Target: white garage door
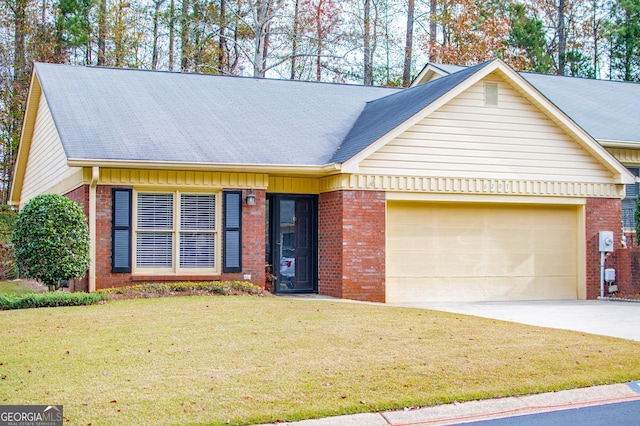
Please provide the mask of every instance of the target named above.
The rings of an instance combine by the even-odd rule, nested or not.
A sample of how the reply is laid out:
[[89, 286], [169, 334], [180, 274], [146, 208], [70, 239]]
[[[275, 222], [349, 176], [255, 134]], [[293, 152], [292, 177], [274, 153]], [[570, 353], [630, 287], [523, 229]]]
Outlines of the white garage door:
[[387, 265], [386, 302], [456, 301], [576, 299], [578, 278], [578, 209], [571, 206], [538, 206], [442, 203], [397, 202], [389, 201], [387, 215]]

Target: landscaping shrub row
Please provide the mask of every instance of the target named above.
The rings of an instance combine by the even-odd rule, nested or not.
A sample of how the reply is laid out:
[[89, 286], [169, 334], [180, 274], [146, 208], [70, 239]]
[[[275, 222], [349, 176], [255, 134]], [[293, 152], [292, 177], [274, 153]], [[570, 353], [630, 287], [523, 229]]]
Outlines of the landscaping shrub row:
[[6, 310], [47, 307], [70, 306], [90, 305], [107, 299], [108, 297], [106, 294], [77, 292], [73, 293], [61, 292], [51, 292], [47, 293], [32, 293], [21, 295], [16, 295], [0, 294], [0, 310]]
[[168, 295], [172, 293], [181, 293], [198, 292], [222, 295], [234, 295], [239, 293], [253, 295], [265, 295], [264, 289], [249, 282], [243, 281], [213, 281], [209, 282], [183, 282], [161, 283], [152, 283], [98, 290], [97, 293], [112, 295], [123, 295], [139, 293], [161, 295]]

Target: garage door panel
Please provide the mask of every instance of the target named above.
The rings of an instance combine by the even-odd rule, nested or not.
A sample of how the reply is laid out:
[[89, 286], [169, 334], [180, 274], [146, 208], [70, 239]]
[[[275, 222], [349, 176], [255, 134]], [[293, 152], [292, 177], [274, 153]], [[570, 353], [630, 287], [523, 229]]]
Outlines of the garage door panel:
[[553, 300], [577, 299], [577, 293], [575, 289], [573, 276], [559, 276], [555, 277], [547, 277], [542, 280], [525, 277], [441, 277], [425, 279], [421, 277], [394, 277], [394, 285], [387, 290], [387, 303], [407, 303], [423, 301], [453, 301], [460, 300], [483, 301], [518, 300], [541, 300], [541, 294], [545, 295], [542, 299]]
[[390, 202], [388, 208], [387, 239], [387, 301], [498, 300], [577, 299], [577, 236], [578, 210], [572, 206], [508, 206]]

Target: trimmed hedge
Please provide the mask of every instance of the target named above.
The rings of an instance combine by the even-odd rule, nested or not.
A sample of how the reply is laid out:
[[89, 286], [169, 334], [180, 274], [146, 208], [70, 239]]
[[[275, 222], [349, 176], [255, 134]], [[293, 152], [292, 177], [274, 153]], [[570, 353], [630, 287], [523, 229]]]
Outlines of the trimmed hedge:
[[48, 293], [32, 293], [21, 295], [16, 295], [0, 294], [0, 310], [24, 309], [29, 308], [90, 305], [107, 299], [109, 297], [106, 294], [77, 292], [72, 293], [64, 292], [50, 292]]
[[115, 294], [123, 295], [135, 293], [144, 293], [161, 295], [175, 293], [198, 292], [202, 292], [220, 295], [232, 295], [240, 292], [252, 295], [265, 295], [264, 289], [249, 282], [243, 281], [213, 281], [209, 282], [185, 282], [163, 283], [153, 283], [122, 287], [103, 289], [97, 291], [97, 293], [106, 294], [110, 295]]

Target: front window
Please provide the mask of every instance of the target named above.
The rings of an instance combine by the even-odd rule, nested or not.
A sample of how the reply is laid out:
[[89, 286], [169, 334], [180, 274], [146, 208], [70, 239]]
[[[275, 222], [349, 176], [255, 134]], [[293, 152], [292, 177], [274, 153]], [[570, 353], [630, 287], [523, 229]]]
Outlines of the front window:
[[137, 193], [135, 265], [138, 270], [145, 269], [161, 272], [182, 272], [194, 269], [214, 272], [216, 268], [216, 244], [218, 236], [216, 222], [216, 194], [183, 194], [178, 191], [163, 193]]

